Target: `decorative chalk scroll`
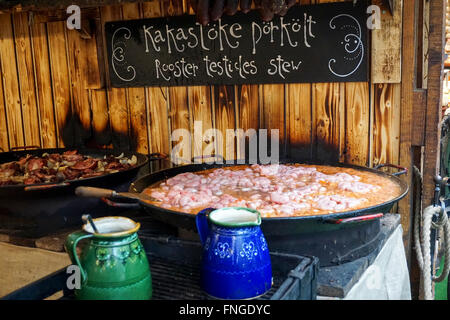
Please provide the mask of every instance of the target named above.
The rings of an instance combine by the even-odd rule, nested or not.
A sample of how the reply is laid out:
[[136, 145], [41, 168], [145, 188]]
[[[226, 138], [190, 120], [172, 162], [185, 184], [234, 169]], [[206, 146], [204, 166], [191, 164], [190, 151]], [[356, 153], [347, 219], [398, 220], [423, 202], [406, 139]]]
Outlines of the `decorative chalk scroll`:
[[368, 81], [368, 47], [366, 1], [359, 1], [357, 6], [350, 2], [295, 6], [283, 17], [278, 17], [269, 22], [263, 22], [255, 11], [245, 14], [240, 13], [203, 26], [195, 22], [195, 17], [186, 15], [175, 17], [111, 22], [105, 23], [105, 29], [109, 66], [110, 83], [114, 87], [166, 86], [226, 84], [293, 83], [337, 82], [359, 82]]

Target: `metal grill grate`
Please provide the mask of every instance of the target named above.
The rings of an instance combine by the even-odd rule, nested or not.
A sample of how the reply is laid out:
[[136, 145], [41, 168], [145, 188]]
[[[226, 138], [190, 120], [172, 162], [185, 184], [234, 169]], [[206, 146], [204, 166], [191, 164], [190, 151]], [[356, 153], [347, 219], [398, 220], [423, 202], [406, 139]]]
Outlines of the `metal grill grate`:
[[[199, 266], [179, 263], [153, 256], [149, 256], [149, 260], [151, 268], [153, 291], [153, 295], [152, 299], [159, 300], [204, 300], [209, 298], [202, 290], [200, 286], [200, 279]], [[271, 289], [271, 290], [258, 299], [269, 300], [280, 286], [278, 279], [274, 277], [274, 284]]]

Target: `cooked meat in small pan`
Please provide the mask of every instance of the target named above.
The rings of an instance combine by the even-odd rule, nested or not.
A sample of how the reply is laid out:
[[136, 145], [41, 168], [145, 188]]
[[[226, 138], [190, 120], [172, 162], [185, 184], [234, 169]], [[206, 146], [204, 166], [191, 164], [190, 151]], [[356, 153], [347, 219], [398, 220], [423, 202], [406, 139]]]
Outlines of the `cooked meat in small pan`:
[[100, 158], [96, 158], [79, 154], [77, 150], [71, 150], [60, 154], [56, 153], [52, 154], [45, 153], [39, 157], [37, 156], [27, 155], [16, 161], [0, 164], [0, 186], [25, 184], [25, 185], [42, 183], [61, 182], [68, 180], [80, 179], [94, 177], [129, 169], [137, 164], [137, 157], [132, 155], [131, 159], [124, 157], [122, 153], [118, 158], [111, 155]]

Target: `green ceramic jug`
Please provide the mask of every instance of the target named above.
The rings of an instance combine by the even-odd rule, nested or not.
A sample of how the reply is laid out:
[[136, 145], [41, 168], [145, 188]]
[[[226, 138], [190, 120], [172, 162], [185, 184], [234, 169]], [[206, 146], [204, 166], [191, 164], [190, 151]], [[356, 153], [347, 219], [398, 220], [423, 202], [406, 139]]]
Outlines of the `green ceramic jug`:
[[[128, 218], [122, 217], [104, 217], [93, 220], [98, 232], [94, 232], [92, 226], [88, 224], [83, 225], [82, 230], [70, 234], [65, 243], [65, 248], [71, 259], [72, 263], [78, 265], [81, 275], [81, 289], [75, 289], [76, 299], [89, 300], [99, 299], [104, 300], [147, 300], [151, 298], [152, 292], [152, 283], [148, 260], [144, 249], [136, 233], [141, 225]], [[85, 238], [86, 243], [79, 258], [77, 252], [77, 244]]]

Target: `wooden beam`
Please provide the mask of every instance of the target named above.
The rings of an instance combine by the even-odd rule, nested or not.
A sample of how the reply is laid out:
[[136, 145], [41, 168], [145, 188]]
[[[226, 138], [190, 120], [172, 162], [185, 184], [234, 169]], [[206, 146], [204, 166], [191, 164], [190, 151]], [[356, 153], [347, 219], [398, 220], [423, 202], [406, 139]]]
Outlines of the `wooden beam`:
[[[402, 68], [401, 101], [400, 149], [400, 165], [409, 168], [412, 173], [412, 160], [411, 137], [413, 114], [413, 103], [415, 83], [415, 18], [416, 6], [415, 1], [405, 1], [403, 11], [402, 58], [403, 63]], [[399, 203], [399, 212], [401, 215], [401, 221], [404, 233], [403, 237], [405, 245], [406, 253], [409, 263], [411, 248], [411, 233], [412, 217], [411, 192]], [[410, 187], [412, 184], [412, 174], [402, 177]]]
[[71, 5], [75, 4], [82, 8], [100, 7], [102, 6], [127, 3], [140, 2], [143, 0], [79, 0], [75, 1], [71, 0], [10, 0], [6, 1], [0, 1], [0, 12], [19, 12], [33, 10], [33, 11], [58, 10], [64, 10]]
[[429, 206], [434, 196], [434, 191], [435, 185], [433, 179], [434, 176], [439, 173], [440, 141], [440, 125], [442, 118], [441, 109], [443, 85], [443, 64], [444, 60], [445, 32], [445, 24], [446, 0], [435, 0], [430, 2], [430, 24], [429, 43], [428, 66], [428, 78], [427, 101], [426, 116], [425, 141], [424, 162], [423, 179], [424, 183], [423, 190], [423, 207]]
[[418, 89], [413, 91], [413, 100], [414, 106], [413, 104], [414, 116], [414, 127], [412, 131], [411, 142], [412, 146], [424, 146], [425, 142], [425, 133], [426, 113], [427, 101], [426, 103], [427, 94], [426, 90]]

